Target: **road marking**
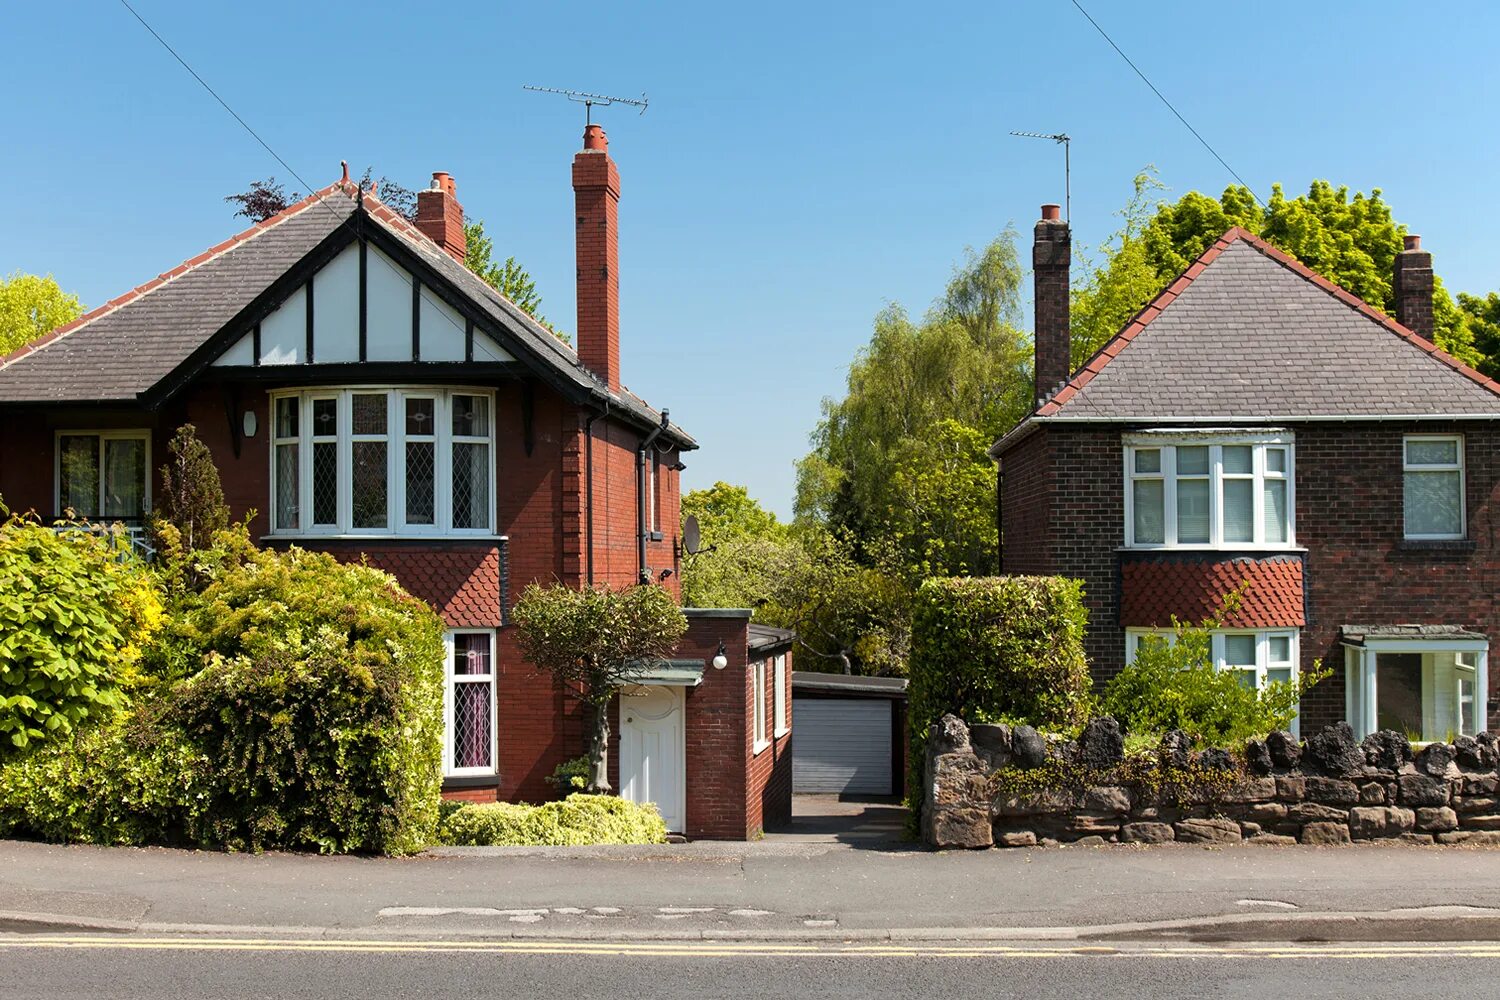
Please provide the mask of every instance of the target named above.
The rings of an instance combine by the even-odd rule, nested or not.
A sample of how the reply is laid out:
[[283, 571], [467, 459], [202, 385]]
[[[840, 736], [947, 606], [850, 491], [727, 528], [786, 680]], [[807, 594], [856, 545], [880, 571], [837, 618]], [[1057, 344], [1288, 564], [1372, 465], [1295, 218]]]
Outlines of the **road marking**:
[[684, 915], [700, 913], [708, 913], [713, 912], [714, 907], [683, 907], [663, 906], [658, 908], [658, 912], [664, 914], [671, 914]]
[[728, 911], [730, 916], [741, 917], [760, 917], [774, 915], [774, 911], [750, 908], [742, 908]]
[[978, 943], [966, 944], [811, 942], [640, 942], [519, 939], [492, 941], [402, 941], [354, 939], [304, 940], [73, 935], [0, 935], [0, 950], [74, 950], [405, 954], [430, 953], [490, 955], [561, 955], [651, 958], [761, 957], [979, 958], [1002, 959], [1219, 959], [1223, 960], [1348, 959], [1397, 960], [1454, 958], [1500, 959], [1500, 942], [1425, 944], [1276, 944], [1101, 944], [1069, 945]]
[[1246, 898], [1237, 900], [1237, 905], [1247, 907], [1263, 907], [1290, 910], [1298, 909], [1297, 905], [1287, 901], [1263, 899]]

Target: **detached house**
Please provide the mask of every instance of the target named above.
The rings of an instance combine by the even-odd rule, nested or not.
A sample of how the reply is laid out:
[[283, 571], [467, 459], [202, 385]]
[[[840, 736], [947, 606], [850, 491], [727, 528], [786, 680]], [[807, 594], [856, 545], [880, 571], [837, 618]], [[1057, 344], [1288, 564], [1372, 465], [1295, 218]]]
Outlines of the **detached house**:
[[[582, 753], [586, 721], [578, 699], [521, 659], [510, 623], [512, 602], [529, 581], [622, 587], [644, 581], [680, 594], [679, 475], [696, 441], [625, 387], [621, 378], [618, 246], [619, 175], [602, 128], [590, 124], [571, 168], [577, 208], [577, 352], [465, 268], [464, 218], [452, 177], [440, 172], [419, 196], [414, 224], [344, 178], [0, 361], [0, 497], [11, 508], [143, 527], [167, 443], [179, 426], [191, 422], [211, 450], [235, 517], [256, 511], [251, 530], [263, 544], [324, 550], [385, 569], [438, 610], [447, 626], [445, 793], [472, 800], [542, 800], [554, 793], [544, 781], [558, 764]], [[749, 612], [689, 611], [690, 630], [677, 655], [617, 699], [612, 777], [622, 795], [658, 803], [670, 829], [692, 836], [744, 838], [790, 815], [790, 641], [750, 631]]]
[[1410, 235], [1395, 262], [1396, 318], [1392, 319], [1246, 231], [1230, 229], [1077, 372], [1069, 367], [1069, 230], [1053, 205], [1035, 226], [1036, 409], [991, 449], [999, 464], [1003, 572], [1065, 575], [1085, 580], [1091, 619], [1086, 644], [1099, 682], [1119, 671], [1144, 635], [1180, 620], [1201, 621], [1228, 592], [1246, 584], [1243, 604], [1212, 639], [1215, 662], [1255, 688], [1323, 664], [1334, 672], [1303, 699], [1300, 721], [1305, 731], [1346, 719], [1359, 735], [1390, 727], [1425, 741], [1476, 733], [1500, 721], [1486, 659], [1491, 637], [1500, 633], [1496, 596], [1500, 580], [1500, 386], [1434, 346], [1431, 255]]

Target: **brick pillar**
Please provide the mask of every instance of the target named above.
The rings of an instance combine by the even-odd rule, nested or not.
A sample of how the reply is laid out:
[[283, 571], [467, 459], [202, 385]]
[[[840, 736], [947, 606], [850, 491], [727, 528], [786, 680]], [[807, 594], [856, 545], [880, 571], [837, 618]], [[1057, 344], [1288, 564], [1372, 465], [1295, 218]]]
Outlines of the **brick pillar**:
[[1434, 279], [1431, 253], [1421, 249], [1420, 235], [1404, 236], [1404, 249], [1395, 256], [1393, 286], [1396, 319], [1403, 325], [1428, 341], [1433, 340], [1435, 326], [1433, 307]]
[[574, 158], [572, 172], [576, 211], [577, 331], [578, 356], [585, 366], [617, 392], [620, 388], [618, 242], [618, 206], [620, 187], [618, 170], [608, 154], [608, 141], [602, 126], [590, 124], [584, 134], [584, 147]]
[[445, 172], [434, 172], [431, 188], [418, 192], [416, 227], [461, 264], [466, 262], [466, 242], [463, 210], [456, 197], [456, 186], [451, 176]]
[[1042, 218], [1035, 225], [1033, 255], [1035, 320], [1034, 327], [1035, 355], [1035, 405], [1041, 406], [1071, 374], [1069, 273], [1071, 254], [1070, 230], [1067, 223], [1061, 219], [1059, 205], [1042, 205]]

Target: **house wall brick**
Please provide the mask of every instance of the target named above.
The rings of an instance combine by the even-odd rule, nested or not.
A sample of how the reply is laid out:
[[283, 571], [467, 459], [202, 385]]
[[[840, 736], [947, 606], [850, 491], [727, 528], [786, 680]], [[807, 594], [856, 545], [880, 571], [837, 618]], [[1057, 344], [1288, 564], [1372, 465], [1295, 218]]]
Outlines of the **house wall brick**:
[[[1295, 424], [1296, 541], [1308, 551], [1302, 556], [1306, 624], [1301, 631], [1301, 669], [1310, 671], [1319, 659], [1334, 673], [1304, 698], [1301, 721], [1305, 732], [1344, 718], [1344, 664], [1338, 631], [1343, 624], [1460, 624], [1500, 639], [1500, 615], [1495, 598], [1500, 582], [1500, 526], [1495, 509], [1500, 496], [1500, 429], [1488, 422], [1416, 423], [1354, 421]], [[1118, 425], [1043, 426], [1002, 455], [1002, 570], [1007, 573], [1057, 573], [1084, 580], [1091, 621], [1085, 642], [1096, 684], [1103, 684], [1124, 665], [1124, 633], [1120, 613], [1124, 504], [1122, 433], [1137, 429]], [[1403, 434], [1459, 432], [1465, 436], [1467, 539], [1461, 542], [1408, 542], [1403, 539]], [[1490, 704], [1500, 690], [1500, 671], [1491, 671]], [[1222, 551], [1197, 556], [1207, 562], [1224, 560]], [[1490, 709], [1490, 726], [1500, 723], [1500, 713]], [[1189, 553], [1173, 553], [1173, 559], [1194, 559]], [[1051, 479], [1051, 491], [1038, 485]]]

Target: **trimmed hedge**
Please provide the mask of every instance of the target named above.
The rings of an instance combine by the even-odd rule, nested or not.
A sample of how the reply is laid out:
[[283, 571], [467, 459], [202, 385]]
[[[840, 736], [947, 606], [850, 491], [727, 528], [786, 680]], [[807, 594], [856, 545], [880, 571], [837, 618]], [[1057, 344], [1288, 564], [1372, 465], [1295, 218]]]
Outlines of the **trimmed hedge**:
[[930, 578], [918, 588], [914, 603], [909, 688], [910, 775], [907, 785], [910, 815], [920, 817], [923, 792], [923, 762], [929, 728], [947, 712], [972, 722], [1016, 721], [1047, 728], [1066, 728], [1082, 724], [1090, 708], [1090, 680], [1083, 644], [1088, 615], [1084, 605], [1082, 581], [1053, 577]]
[[29, 833], [49, 839], [125, 843], [167, 842], [236, 850], [282, 849], [401, 854], [422, 849], [434, 837], [441, 793], [442, 623], [428, 606], [400, 590], [393, 577], [367, 566], [342, 564], [322, 553], [258, 551], [246, 547], [219, 566], [202, 593], [185, 596], [159, 638], [171, 662], [188, 667], [188, 678], [159, 691], [118, 724], [47, 749], [0, 772], [0, 833]]
[[466, 804], [446, 812], [439, 835], [443, 843], [458, 846], [576, 846], [606, 844], [650, 844], [666, 842], [666, 827], [656, 807], [650, 804], [640, 805], [614, 796], [574, 794], [562, 800], [536, 805], [501, 803]]

